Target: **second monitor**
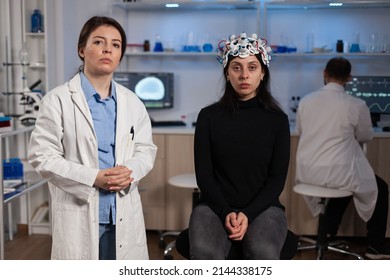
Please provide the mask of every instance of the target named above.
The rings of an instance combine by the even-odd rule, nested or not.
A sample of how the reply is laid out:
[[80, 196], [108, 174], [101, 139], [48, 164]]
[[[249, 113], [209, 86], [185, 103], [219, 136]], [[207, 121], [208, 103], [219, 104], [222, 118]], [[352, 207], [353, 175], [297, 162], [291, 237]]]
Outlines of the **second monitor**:
[[160, 109], [171, 108], [173, 107], [174, 93], [174, 78], [173, 73], [157, 72], [115, 72], [113, 77], [115, 81], [121, 84], [136, 93], [138, 97], [142, 100], [145, 105], [146, 109]]
[[349, 94], [359, 98], [365, 101], [370, 111], [372, 120], [373, 126], [378, 126], [380, 121], [385, 119], [389, 119], [390, 113], [390, 76], [353, 76], [352, 80], [346, 84], [345, 90]]

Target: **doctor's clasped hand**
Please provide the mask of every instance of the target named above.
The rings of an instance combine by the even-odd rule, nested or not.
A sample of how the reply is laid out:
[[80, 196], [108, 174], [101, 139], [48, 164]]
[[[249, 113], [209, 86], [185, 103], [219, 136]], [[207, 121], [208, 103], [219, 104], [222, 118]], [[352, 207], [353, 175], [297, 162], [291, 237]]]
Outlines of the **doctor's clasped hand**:
[[115, 166], [115, 167], [104, 169], [99, 171], [95, 181], [95, 186], [102, 189], [113, 192], [118, 192], [130, 186], [131, 182], [135, 179], [131, 177], [132, 170], [130, 170], [125, 166]]

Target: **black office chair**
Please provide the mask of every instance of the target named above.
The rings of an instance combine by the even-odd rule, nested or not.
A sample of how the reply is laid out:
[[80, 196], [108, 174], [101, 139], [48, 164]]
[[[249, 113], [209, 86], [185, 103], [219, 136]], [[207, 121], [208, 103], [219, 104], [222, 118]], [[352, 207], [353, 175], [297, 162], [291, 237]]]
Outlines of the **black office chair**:
[[[288, 230], [286, 239], [281, 251], [280, 258], [282, 260], [288, 260], [292, 259], [295, 255], [297, 251], [298, 241], [298, 236], [293, 233], [292, 231]], [[177, 252], [185, 258], [190, 260], [190, 246], [189, 242], [188, 229], [181, 232], [176, 240], [176, 248]], [[233, 242], [227, 258], [229, 260], [237, 260], [242, 259], [241, 241]]]

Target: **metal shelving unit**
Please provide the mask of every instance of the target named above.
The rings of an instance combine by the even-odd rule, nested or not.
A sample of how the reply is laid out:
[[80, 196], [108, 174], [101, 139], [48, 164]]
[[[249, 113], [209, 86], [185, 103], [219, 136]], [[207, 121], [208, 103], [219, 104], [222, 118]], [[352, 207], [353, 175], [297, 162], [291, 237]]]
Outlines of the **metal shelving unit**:
[[[0, 133], [0, 170], [1, 174], [0, 179], [0, 190], [1, 194], [0, 205], [0, 260], [4, 260], [4, 246], [5, 240], [4, 217], [4, 207], [8, 206], [9, 235], [9, 239], [12, 240], [12, 215], [10, 215], [11, 205], [12, 201], [25, 195], [27, 195], [27, 220], [29, 232], [30, 235], [31, 229], [30, 197], [30, 194], [32, 191], [45, 185], [46, 181], [39, 176], [35, 171], [31, 170], [26, 172], [24, 175], [23, 189], [6, 199], [4, 199], [4, 192], [3, 169], [3, 160], [9, 152], [9, 139], [15, 136], [22, 135], [26, 138], [24, 139], [25, 147], [25, 158], [27, 158], [27, 148], [29, 136], [34, 127], [30, 126], [14, 130], [7, 132]], [[4, 146], [5, 148], [5, 154], [4, 151]]]

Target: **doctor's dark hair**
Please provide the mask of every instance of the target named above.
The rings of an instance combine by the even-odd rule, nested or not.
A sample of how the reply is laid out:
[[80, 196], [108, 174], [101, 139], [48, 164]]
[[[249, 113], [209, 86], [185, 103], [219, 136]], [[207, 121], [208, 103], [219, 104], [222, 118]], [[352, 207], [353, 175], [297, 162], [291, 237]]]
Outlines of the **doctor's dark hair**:
[[[266, 110], [271, 111], [283, 111], [280, 105], [276, 100], [271, 94], [270, 87], [270, 72], [268, 67], [264, 63], [261, 58], [261, 54], [256, 54], [255, 56], [259, 61], [264, 72], [264, 76], [259, 86], [256, 90], [256, 96], [259, 101]], [[238, 107], [238, 96], [236, 92], [231, 84], [227, 79], [227, 72], [230, 64], [233, 59], [238, 58], [235, 56], [229, 56], [227, 64], [224, 70], [225, 87], [223, 95], [218, 102], [220, 105], [230, 108], [234, 112]]]
[[80, 33], [78, 41], [78, 54], [80, 59], [84, 62], [84, 58], [80, 56], [79, 52], [81, 48], [85, 48], [88, 39], [91, 33], [101, 26], [111, 26], [118, 30], [121, 36], [121, 57], [120, 59], [121, 61], [126, 50], [127, 42], [126, 34], [122, 26], [115, 20], [113, 18], [101, 16], [95, 16], [91, 18], [84, 24], [84, 25]]
[[348, 79], [351, 73], [351, 69], [352, 67], [350, 62], [346, 59], [342, 57], [336, 57], [329, 60], [326, 65], [325, 70], [328, 76], [337, 80], [344, 81]]

